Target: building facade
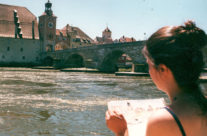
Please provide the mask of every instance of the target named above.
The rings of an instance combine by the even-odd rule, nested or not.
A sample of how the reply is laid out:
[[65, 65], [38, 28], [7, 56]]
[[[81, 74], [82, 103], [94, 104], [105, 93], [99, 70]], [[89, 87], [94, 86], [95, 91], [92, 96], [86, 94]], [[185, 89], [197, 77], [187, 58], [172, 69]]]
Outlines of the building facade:
[[27, 64], [39, 64], [40, 60], [40, 45], [38, 27], [37, 19], [27, 8], [18, 6], [6, 5], [0, 4], [0, 57], [0, 64], [3, 65], [22, 64], [20, 65]]
[[78, 27], [74, 27], [67, 25], [62, 29], [56, 29], [56, 25], [57, 17], [53, 13], [52, 8], [52, 4], [49, 0], [45, 4], [45, 10], [41, 16], [39, 16], [39, 22], [37, 21], [37, 17], [26, 8], [25, 7], [10, 5], [0, 4], [0, 61], [0, 65], [18, 65], [26, 64], [39, 65], [43, 59], [43, 55], [45, 52], [49, 52], [57, 50], [63, 50], [69, 48], [74, 48], [82, 46], [88, 46], [94, 44], [94, 41], [79, 28]]
[[69, 48], [75, 48], [85, 46], [89, 46], [93, 44], [94, 44], [94, 42], [88, 35], [83, 32], [80, 28], [71, 26], [68, 23], [64, 28], [60, 29], [56, 29], [56, 41], [55, 50], [63, 50]]
[[98, 44], [109, 44], [113, 43], [113, 40], [111, 36], [112, 34], [111, 30], [107, 27], [102, 33], [102, 37], [96, 37], [95, 39], [95, 43]]

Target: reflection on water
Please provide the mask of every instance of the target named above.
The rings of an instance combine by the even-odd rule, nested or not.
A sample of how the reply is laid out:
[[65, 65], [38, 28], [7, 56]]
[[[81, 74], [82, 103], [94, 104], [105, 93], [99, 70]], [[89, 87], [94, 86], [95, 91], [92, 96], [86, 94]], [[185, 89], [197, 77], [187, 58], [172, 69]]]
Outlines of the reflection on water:
[[0, 68], [0, 125], [0, 136], [15, 135], [20, 136], [24, 135], [37, 136], [41, 135], [52, 136], [78, 136], [82, 135], [87, 136], [112, 136], [112, 133], [105, 127], [105, 112], [107, 108], [107, 102], [111, 100], [142, 99], [166, 97], [163, 93], [157, 90], [150, 79], [147, 77], [119, 77], [112, 74], [89, 73], [65, 72], [42, 70], [37, 70], [26, 68]]

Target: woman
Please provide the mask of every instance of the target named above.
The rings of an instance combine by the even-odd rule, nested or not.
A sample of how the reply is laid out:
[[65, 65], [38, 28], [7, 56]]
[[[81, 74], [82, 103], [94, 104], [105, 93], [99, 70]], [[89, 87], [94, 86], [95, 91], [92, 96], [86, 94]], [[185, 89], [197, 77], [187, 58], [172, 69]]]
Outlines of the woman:
[[[171, 104], [164, 108], [160, 110], [155, 112], [148, 120], [146, 132], [146, 136], [207, 136], [207, 101], [200, 89], [198, 81], [201, 72], [204, 65], [203, 56], [201, 50], [206, 44], [206, 35], [204, 31], [197, 27], [192, 21], [187, 21], [184, 26], [167, 26], [160, 29], [151, 36], [147, 42], [143, 50], [143, 53], [146, 58], [149, 68], [149, 72], [152, 79], [155, 84], [159, 90], [161, 90], [167, 94], [171, 102]], [[126, 122], [123, 116], [116, 113], [107, 111], [106, 114], [106, 123], [109, 129], [110, 129], [118, 136], [122, 136], [127, 135], [127, 127]]]

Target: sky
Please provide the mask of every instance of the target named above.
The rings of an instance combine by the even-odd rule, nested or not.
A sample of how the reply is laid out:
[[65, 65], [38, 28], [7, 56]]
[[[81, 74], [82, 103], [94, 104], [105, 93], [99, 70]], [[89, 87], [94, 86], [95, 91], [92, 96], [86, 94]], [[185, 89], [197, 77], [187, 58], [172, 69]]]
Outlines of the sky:
[[[53, 5], [52, 6], [53, 13], [57, 16], [57, 28], [60, 29], [68, 24], [72, 26], [78, 27], [82, 30], [89, 36], [93, 39], [97, 36], [102, 36], [102, 32], [107, 26], [112, 32], [112, 39], [118, 39], [124, 35], [126, 37], [133, 37], [137, 40], [143, 40], [147, 39], [150, 35], [158, 29], [164, 26], [169, 25], [179, 25], [183, 24], [186, 20], [194, 20], [198, 27], [202, 28], [207, 33], [207, 0], [50, 0]], [[0, 3], [3, 4], [21, 6], [28, 8], [37, 18], [43, 13], [45, 8], [45, 3], [49, 0], [0, 0]]]

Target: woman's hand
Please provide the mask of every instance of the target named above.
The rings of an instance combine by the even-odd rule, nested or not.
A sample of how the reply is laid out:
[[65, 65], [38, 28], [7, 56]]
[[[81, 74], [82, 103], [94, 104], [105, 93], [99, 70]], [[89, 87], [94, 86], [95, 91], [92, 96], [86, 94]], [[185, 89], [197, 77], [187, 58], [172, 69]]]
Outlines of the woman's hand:
[[114, 112], [110, 111], [106, 111], [106, 117], [105, 115], [106, 123], [107, 127], [112, 131], [114, 132], [116, 136], [124, 136], [126, 134], [127, 130], [127, 124], [125, 119], [123, 115], [116, 113], [118, 112], [112, 111]]

